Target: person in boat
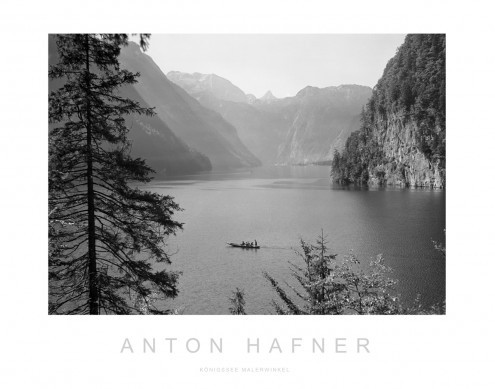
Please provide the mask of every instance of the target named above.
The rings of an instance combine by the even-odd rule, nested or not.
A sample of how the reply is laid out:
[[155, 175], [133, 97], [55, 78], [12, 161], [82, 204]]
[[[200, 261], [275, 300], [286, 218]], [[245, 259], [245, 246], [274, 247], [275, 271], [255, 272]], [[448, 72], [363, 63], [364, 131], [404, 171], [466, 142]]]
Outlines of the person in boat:
[[256, 239], [254, 242], [254, 246], [258, 246]]
[[245, 246], [245, 242], [243, 241], [242, 240], [241, 246]]

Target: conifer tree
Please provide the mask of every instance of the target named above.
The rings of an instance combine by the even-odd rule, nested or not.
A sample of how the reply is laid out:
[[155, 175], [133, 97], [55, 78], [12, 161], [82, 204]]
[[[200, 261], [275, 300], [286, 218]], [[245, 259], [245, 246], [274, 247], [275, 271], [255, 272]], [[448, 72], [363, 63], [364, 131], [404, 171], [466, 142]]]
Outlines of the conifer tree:
[[[96, 314], [167, 313], [160, 301], [177, 295], [178, 274], [164, 269], [170, 262], [164, 239], [182, 226], [172, 217], [180, 208], [171, 197], [160, 195], [139, 189], [138, 185], [149, 181], [153, 172], [142, 159], [130, 157], [130, 144], [124, 116], [134, 114], [153, 115], [153, 110], [140, 107], [138, 103], [119, 95], [119, 88], [136, 82], [139, 75], [120, 68], [118, 59], [120, 48], [128, 42], [128, 34], [79, 34], [55, 36], [59, 62], [48, 70], [52, 84], [63, 85], [50, 93], [49, 100], [49, 239], [49, 312], [59, 314]], [[149, 36], [144, 33], [141, 37], [141, 47], [145, 48]]]
[[360, 261], [352, 254], [338, 261], [336, 254], [329, 254], [326, 240], [323, 231], [314, 245], [301, 240], [301, 250], [298, 254], [303, 263], [291, 263], [292, 276], [297, 280], [298, 287], [286, 283], [290, 290], [285, 290], [280, 283], [267, 273], [264, 274], [270, 285], [275, 291], [282, 303], [271, 301], [277, 314], [308, 315], [371, 314], [391, 314], [408, 313], [403, 310], [397, 297], [392, 294], [397, 281], [390, 278], [391, 268], [385, 266], [382, 256], [378, 256], [375, 260], [371, 261], [368, 271], [362, 271]]

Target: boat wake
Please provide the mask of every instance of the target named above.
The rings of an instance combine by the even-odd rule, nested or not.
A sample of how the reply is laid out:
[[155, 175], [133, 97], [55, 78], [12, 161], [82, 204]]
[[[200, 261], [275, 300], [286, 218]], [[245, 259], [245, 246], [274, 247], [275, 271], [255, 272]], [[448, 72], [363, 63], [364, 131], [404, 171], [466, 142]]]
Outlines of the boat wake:
[[260, 248], [266, 249], [283, 250], [293, 250], [293, 248], [292, 247], [280, 246], [274, 246], [264, 245], [260, 245]]

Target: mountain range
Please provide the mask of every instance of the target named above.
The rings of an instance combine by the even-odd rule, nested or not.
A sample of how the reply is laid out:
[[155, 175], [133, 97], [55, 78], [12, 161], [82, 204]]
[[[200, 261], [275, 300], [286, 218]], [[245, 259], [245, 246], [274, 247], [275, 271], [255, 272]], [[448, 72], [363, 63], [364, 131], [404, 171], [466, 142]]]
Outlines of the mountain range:
[[[121, 49], [120, 58], [121, 67], [140, 74], [137, 84], [125, 86], [119, 91], [124, 96], [139, 102], [141, 106], [155, 108], [156, 115], [151, 117], [135, 115], [125, 118], [130, 130], [128, 136], [132, 143], [132, 154], [146, 159], [158, 177], [181, 174], [188, 174], [212, 169], [219, 170], [254, 167], [262, 164], [296, 164], [326, 161], [330, 159], [335, 149], [341, 147], [347, 136], [359, 126], [359, 113], [371, 93], [371, 88], [353, 85], [324, 88], [306, 87], [293, 97], [277, 98], [269, 90], [261, 99], [246, 93], [227, 79], [212, 74], [169, 72], [166, 76], [152, 58], [144, 53], [136, 43], [131, 42]], [[54, 35], [49, 38], [49, 63], [54, 64], [58, 60]], [[62, 80], [50, 80], [49, 85], [50, 90], [56, 89]]]
[[319, 88], [309, 86], [301, 90], [296, 96], [278, 99], [269, 91], [259, 99], [245, 93], [229, 81], [219, 76], [212, 74], [207, 75], [198, 73], [191, 74], [174, 71], [167, 74], [168, 78], [186, 91], [204, 106], [217, 112], [227, 121], [234, 125], [241, 139], [252, 152], [265, 164], [303, 164], [330, 160], [335, 149], [342, 148], [348, 135], [359, 128], [359, 114], [372, 92], [371, 88], [357, 85], [342, 85], [337, 87]]
[[[120, 58], [121, 67], [140, 74], [137, 83], [120, 88], [121, 95], [137, 101], [141, 106], [154, 108], [156, 115], [150, 117], [134, 115], [126, 118], [134, 157], [143, 157], [157, 173], [157, 177], [193, 173], [209, 170], [224, 170], [255, 167], [264, 164], [296, 164], [321, 163], [333, 160], [333, 173], [335, 178], [345, 182], [444, 187], [445, 183], [445, 36], [439, 34], [407, 35], [405, 42], [386, 66], [382, 77], [374, 88], [357, 85], [343, 85], [320, 88], [307, 85], [294, 96], [278, 98], [269, 90], [260, 99], [245, 92], [230, 81], [215, 74], [188, 73], [173, 71], [165, 75], [156, 63], [133, 42], [121, 49]], [[49, 64], [57, 64], [58, 58], [54, 35], [49, 35]], [[55, 90], [63, 84], [63, 79], [49, 80], [49, 91]]]
[[[143, 53], [138, 45], [132, 42], [127, 46], [122, 48], [120, 55], [121, 68], [140, 73], [137, 84], [124, 86], [119, 92], [122, 96], [135, 100], [143, 107], [154, 107], [156, 115], [152, 116], [136, 115], [126, 117], [129, 132], [128, 137], [132, 144], [131, 154], [135, 157], [143, 157], [156, 172], [155, 176], [160, 177], [182, 174], [188, 174], [215, 169], [220, 170], [258, 166], [262, 163], [249, 151], [239, 138], [235, 128], [217, 113], [203, 106], [182, 89], [169, 81], [160, 69], [149, 56]], [[52, 65], [58, 62], [55, 35], [50, 35], [49, 40], [49, 64]], [[63, 79], [49, 80], [49, 91], [55, 90], [63, 84]]]
[[140, 73], [139, 82], [132, 86], [147, 105], [154, 107], [158, 118], [162, 120], [178, 138], [190, 147], [208, 158], [211, 163], [212, 168], [220, 170], [226, 169], [259, 166], [260, 162], [241, 141], [234, 126], [222, 118], [220, 114], [203, 106], [181, 88], [170, 81], [155, 63], [151, 57], [143, 53], [138, 45], [132, 42], [127, 46], [122, 48], [120, 56], [121, 66], [131, 71]]

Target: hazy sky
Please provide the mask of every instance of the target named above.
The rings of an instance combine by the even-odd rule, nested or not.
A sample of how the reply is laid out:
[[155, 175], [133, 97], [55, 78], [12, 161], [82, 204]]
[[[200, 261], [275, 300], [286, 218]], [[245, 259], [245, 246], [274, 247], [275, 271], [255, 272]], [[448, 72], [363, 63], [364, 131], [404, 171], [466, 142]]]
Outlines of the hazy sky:
[[338, 35], [330, 34], [308, 35], [286, 35], [234, 34], [230, 35], [204, 34], [189, 35], [169, 34], [153, 34], [148, 52], [164, 73], [174, 70], [186, 72], [214, 73], [229, 80], [245, 92], [260, 97], [269, 89], [277, 97], [293, 96], [304, 87], [309, 85], [318, 87], [335, 86], [342, 84], [358, 84], [373, 87], [381, 76], [387, 62], [395, 53], [397, 48], [404, 40], [404, 35], [387, 34], [379, 35]]

